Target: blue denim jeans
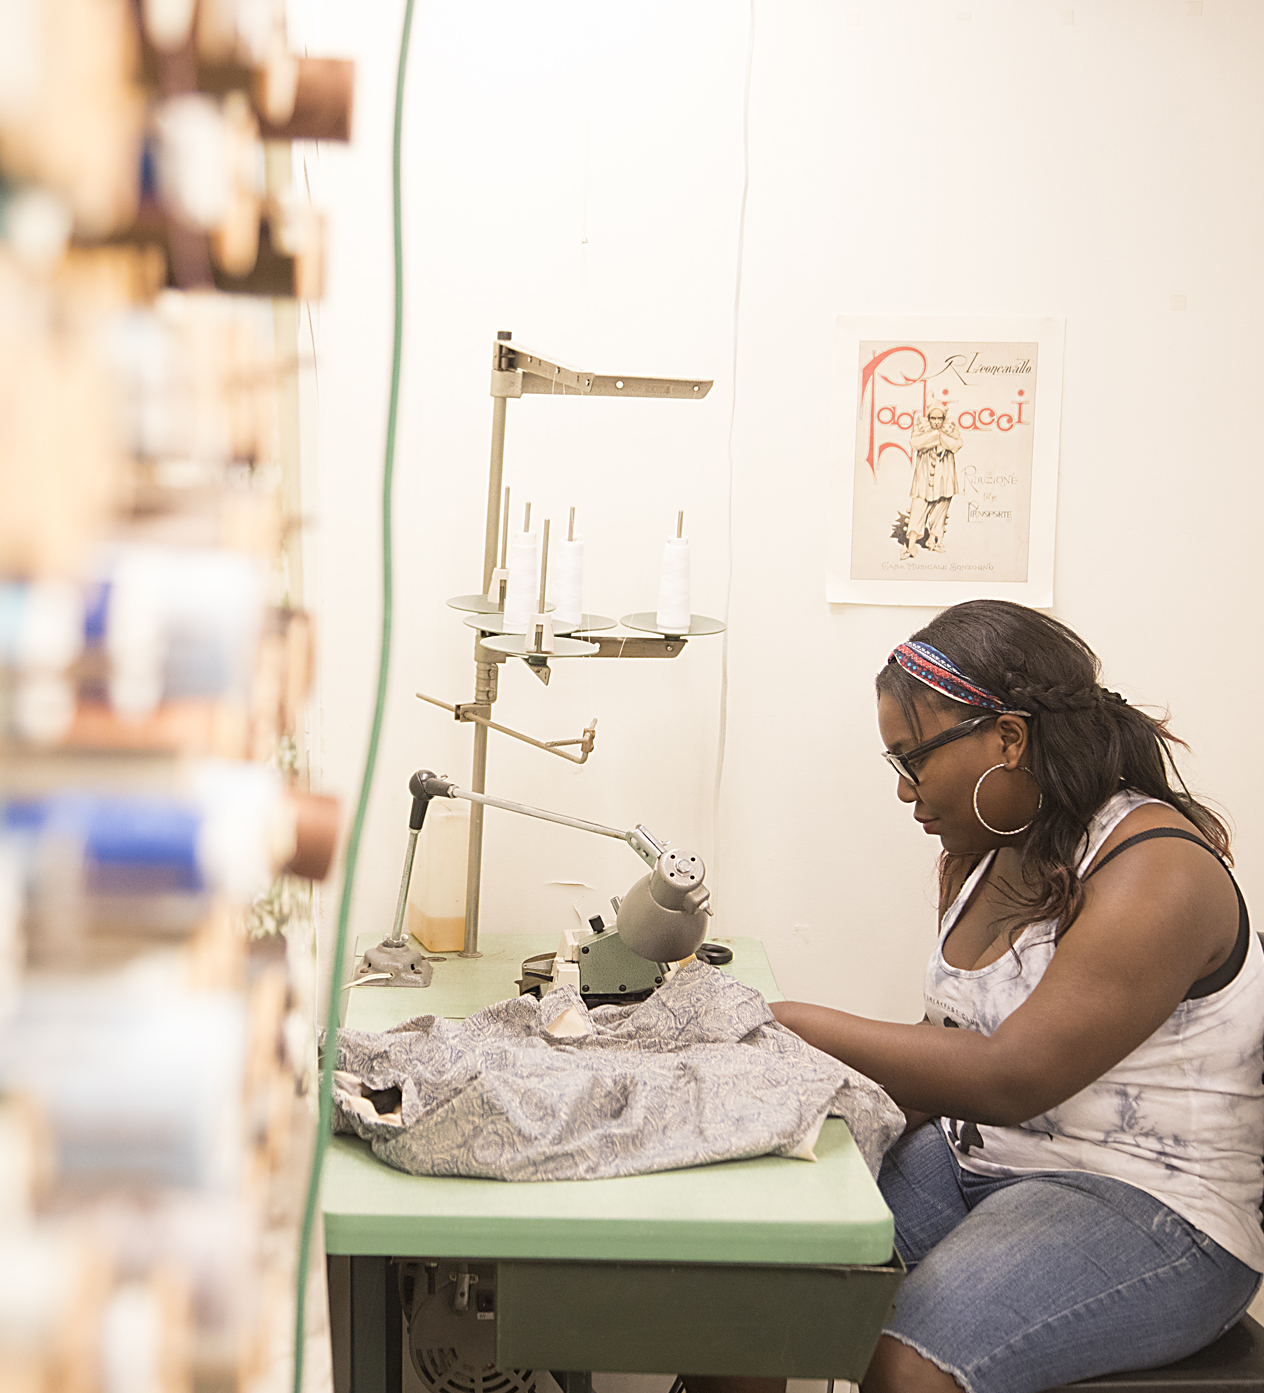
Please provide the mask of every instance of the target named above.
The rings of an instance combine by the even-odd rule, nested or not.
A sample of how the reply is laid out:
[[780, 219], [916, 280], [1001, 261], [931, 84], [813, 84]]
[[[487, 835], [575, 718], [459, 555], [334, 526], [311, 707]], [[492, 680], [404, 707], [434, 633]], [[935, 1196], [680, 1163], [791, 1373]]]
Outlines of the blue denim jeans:
[[1098, 1374], [1160, 1365], [1195, 1352], [1235, 1322], [1251, 1302], [1261, 1277], [1161, 1202], [1122, 1181], [1080, 1172], [1052, 1172], [1006, 1178], [977, 1175], [960, 1167], [937, 1122], [928, 1123], [904, 1138], [887, 1154], [878, 1180], [895, 1218], [896, 1248], [910, 1269], [884, 1332], [917, 1350], [971, 1393], [1035, 1393]]

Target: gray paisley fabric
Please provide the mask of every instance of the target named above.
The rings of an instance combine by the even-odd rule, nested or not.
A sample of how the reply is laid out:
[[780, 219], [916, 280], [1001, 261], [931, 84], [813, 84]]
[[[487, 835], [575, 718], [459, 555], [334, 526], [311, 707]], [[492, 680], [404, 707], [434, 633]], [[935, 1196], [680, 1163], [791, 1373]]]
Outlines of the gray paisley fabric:
[[810, 1046], [775, 1021], [762, 995], [713, 967], [694, 961], [643, 1003], [587, 1009], [573, 987], [562, 987], [543, 998], [521, 997], [494, 1003], [461, 1023], [423, 1014], [386, 1033], [341, 1031], [334, 1091], [335, 1129], [365, 1137], [381, 1160], [407, 1173], [525, 1180], [551, 1180], [621, 1176], [769, 1154], [807, 1157], [826, 1115], [844, 1117], [871, 1172], [904, 1127], [905, 1117], [877, 1084]]

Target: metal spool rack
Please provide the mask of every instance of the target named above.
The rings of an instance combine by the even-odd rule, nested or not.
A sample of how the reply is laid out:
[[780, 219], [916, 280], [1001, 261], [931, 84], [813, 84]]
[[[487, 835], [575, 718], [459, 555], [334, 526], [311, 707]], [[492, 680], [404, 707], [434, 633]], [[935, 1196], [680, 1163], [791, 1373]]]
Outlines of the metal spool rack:
[[[471, 791], [485, 793], [489, 730], [494, 730], [576, 763], [584, 763], [594, 747], [595, 726], [589, 725], [577, 739], [545, 742], [490, 720], [498, 692], [498, 666], [511, 656], [518, 658], [547, 686], [551, 657], [675, 658], [691, 638], [720, 633], [726, 627], [720, 620], [691, 614], [689, 626], [674, 634], [658, 627], [654, 612], [629, 614], [617, 621], [635, 634], [610, 635], [616, 620], [585, 613], [577, 627], [546, 634], [539, 625], [526, 634], [507, 633], [504, 616], [508, 525], [507, 491], [502, 486], [508, 401], [525, 395], [631, 397], [697, 401], [707, 396], [714, 381], [594, 373], [571, 368], [514, 344], [510, 331], [500, 331], [494, 344], [490, 388], [493, 404], [491, 444], [481, 593], [450, 598], [448, 606], [466, 613], [465, 623], [476, 630], [474, 701], [453, 705], [419, 692], [418, 698], [452, 711], [457, 720], [474, 724]], [[463, 956], [477, 956], [482, 862], [483, 806], [476, 803], [471, 807]], [[538, 613], [544, 616], [550, 521], [544, 520]]]

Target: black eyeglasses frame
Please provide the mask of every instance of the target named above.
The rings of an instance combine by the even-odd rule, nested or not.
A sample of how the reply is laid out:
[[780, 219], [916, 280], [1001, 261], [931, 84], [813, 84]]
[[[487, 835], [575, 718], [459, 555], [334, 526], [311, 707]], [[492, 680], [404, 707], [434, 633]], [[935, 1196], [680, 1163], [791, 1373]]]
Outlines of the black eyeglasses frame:
[[1030, 718], [1030, 713], [1015, 708], [987, 713], [958, 723], [928, 740], [900, 754], [884, 749], [881, 753], [882, 757], [896, 772], [899, 776], [916, 788], [921, 781], [912, 767], [912, 761], [919, 760], [934, 750], [972, 733], [986, 723], [1007, 714]]

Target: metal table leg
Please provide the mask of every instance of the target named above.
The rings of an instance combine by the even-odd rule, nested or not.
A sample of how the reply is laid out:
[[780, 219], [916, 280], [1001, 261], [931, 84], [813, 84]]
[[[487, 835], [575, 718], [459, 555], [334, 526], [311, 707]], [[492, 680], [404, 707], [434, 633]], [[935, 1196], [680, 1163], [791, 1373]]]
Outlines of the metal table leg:
[[553, 1378], [563, 1393], [592, 1393], [592, 1377], [591, 1372], [566, 1372], [550, 1371]]
[[352, 1256], [350, 1262], [350, 1393], [400, 1393], [402, 1385], [402, 1315], [396, 1274], [388, 1258], [373, 1256]]

